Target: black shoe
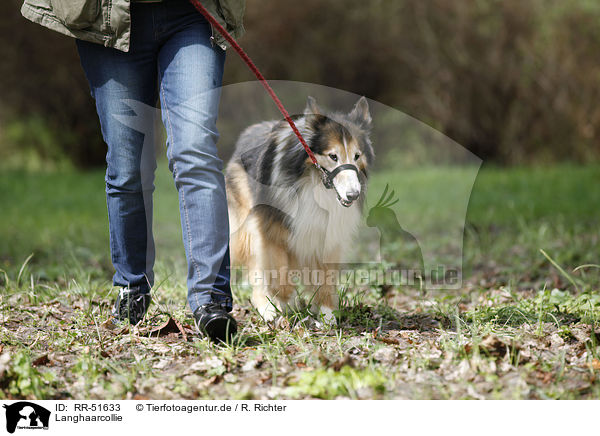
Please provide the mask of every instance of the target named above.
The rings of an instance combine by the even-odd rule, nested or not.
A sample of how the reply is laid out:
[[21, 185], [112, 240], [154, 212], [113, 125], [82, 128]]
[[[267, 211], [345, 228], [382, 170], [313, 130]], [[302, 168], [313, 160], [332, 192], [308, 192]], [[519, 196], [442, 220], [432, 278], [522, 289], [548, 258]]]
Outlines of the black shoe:
[[216, 303], [209, 303], [199, 307], [193, 314], [197, 329], [202, 333], [209, 337], [213, 342], [230, 342], [232, 338], [237, 332], [237, 324], [234, 318], [228, 312], [224, 304]]
[[136, 325], [144, 316], [147, 310], [151, 300], [151, 297], [149, 291], [138, 288], [121, 288], [114, 305], [112, 314], [114, 318], [120, 321], [128, 320], [132, 325]]

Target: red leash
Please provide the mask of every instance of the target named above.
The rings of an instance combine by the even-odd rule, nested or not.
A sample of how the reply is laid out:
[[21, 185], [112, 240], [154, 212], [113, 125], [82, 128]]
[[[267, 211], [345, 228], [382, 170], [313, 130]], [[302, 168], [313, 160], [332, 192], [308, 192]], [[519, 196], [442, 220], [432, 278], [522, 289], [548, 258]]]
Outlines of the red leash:
[[314, 154], [304, 139], [282, 103], [257, 67], [241, 47], [228, 32], [204, 7], [199, 0], [189, 0], [193, 5], [207, 20], [230, 44], [262, 84], [271, 97], [301, 143], [312, 162], [316, 167], [324, 173], [323, 169], [318, 163]]

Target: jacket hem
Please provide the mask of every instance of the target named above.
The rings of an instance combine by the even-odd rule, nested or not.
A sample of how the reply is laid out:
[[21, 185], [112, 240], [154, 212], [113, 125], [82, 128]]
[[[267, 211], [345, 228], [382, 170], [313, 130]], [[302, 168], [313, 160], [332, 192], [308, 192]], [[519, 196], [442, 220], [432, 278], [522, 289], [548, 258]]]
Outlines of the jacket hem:
[[111, 37], [97, 32], [82, 30], [73, 30], [68, 28], [59, 20], [48, 14], [38, 10], [36, 8], [24, 3], [21, 9], [22, 16], [30, 21], [67, 36], [87, 41], [101, 44], [107, 47], [112, 47], [121, 51], [127, 52], [129, 49], [129, 44], [111, 44]]

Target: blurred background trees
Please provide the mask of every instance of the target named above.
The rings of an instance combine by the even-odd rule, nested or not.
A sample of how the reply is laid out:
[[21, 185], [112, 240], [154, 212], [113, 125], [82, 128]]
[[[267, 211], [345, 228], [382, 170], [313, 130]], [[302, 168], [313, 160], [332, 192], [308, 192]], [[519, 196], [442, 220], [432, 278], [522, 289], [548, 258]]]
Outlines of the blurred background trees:
[[[435, 127], [484, 159], [506, 164], [570, 160], [582, 162], [599, 159], [600, 151], [600, 3], [593, 0], [373, 0], [368, 2], [357, 0], [301, 1], [247, 0], [246, 33], [241, 42], [269, 79], [311, 82], [348, 90], [397, 108]], [[105, 151], [89, 90], [80, 67], [73, 40], [29, 23], [20, 17], [18, 0], [5, 0], [0, 3], [0, 99], [0, 159], [8, 159], [27, 151], [45, 161], [68, 160], [79, 166], [103, 165]], [[236, 55], [230, 51], [224, 84], [254, 79]]]
[[26, 20], [20, 14], [21, 0], [3, 0], [0, 6], [0, 160], [31, 165], [53, 165], [66, 159], [79, 166], [86, 167], [102, 164], [106, 153], [99, 128], [94, 103], [90, 96], [89, 89], [81, 68], [73, 39], [48, 30]]

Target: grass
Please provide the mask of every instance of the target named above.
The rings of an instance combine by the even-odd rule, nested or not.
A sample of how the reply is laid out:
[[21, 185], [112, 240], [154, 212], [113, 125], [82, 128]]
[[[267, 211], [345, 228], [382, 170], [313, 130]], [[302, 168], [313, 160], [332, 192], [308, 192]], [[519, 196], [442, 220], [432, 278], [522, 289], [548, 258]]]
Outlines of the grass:
[[[218, 347], [192, 333], [192, 320], [185, 304], [186, 267], [179, 225], [177, 200], [171, 178], [162, 165], [157, 174], [155, 220], [157, 254], [155, 298], [145, 321], [137, 328], [113, 328], [107, 321], [115, 291], [110, 285], [111, 272], [102, 172], [2, 172], [0, 178], [0, 395], [6, 398], [396, 398], [597, 398], [599, 394], [600, 271], [598, 259], [600, 208], [600, 167], [563, 165], [544, 168], [483, 168], [478, 175], [466, 211], [465, 239], [455, 240], [461, 200], [454, 191], [473, 174], [464, 168], [428, 169], [373, 173], [368, 204], [375, 204], [386, 183], [395, 189], [399, 201], [394, 207], [400, 224], [426, 230], [431, 237], [421, 245], [438, 257], [463, 264], [463, 281], [459, 290], [425, 291], [416, 286], [382, 286], [373, 283], [341, 291], [340, 326], [317, 328], [308, 311], [299, 311], [279, 320], [275, 328], [264, 323], [250, 304], [250, 288], [236, 285], [234, 315], [240, 323], [240, 333], [232, 344]], [[407, 258], [413, 247], [388, 238], [382, 248], [384, 270]], [[151, 331], [170, 317], [179, 321], [189, 340], [176, 333], [159, 334]]]

